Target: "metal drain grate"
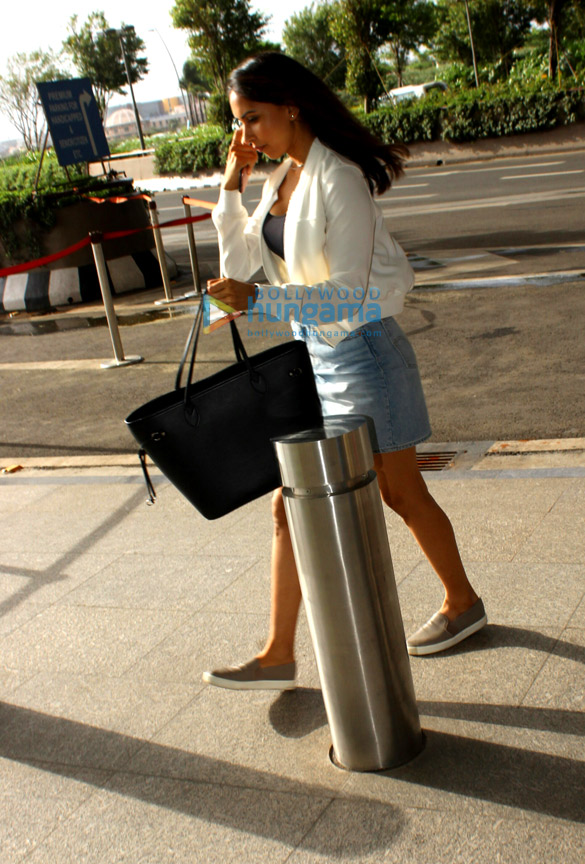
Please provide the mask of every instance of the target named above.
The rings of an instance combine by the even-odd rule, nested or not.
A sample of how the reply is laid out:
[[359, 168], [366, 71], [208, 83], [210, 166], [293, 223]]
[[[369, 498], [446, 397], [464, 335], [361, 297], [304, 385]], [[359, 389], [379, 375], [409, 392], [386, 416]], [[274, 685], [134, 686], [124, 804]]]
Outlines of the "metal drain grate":
[[452, 462], [458, 451], [441, 451], [439, 452], [417, 453], [417, 462], [418, 466], [421, 471], [441, 471], [448, 467]]

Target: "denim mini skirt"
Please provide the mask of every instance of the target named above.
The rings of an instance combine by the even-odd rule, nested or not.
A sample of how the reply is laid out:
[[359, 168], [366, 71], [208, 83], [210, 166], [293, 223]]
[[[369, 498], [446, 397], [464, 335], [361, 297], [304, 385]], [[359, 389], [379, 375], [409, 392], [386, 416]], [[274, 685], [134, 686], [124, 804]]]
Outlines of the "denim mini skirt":
[[373, 450], [380, 453], [402, 450], [418, 444], [430, 437], [431, 429], [415, 353], [408, 339], [392, 316], [382, 320], [362, 325], [333, 347], [327, 343], [314, 328], [303, 327], [294, 334], [306, 342], [309, 351], [324, 416], [347, 414], [360, 414], [368, 417]]

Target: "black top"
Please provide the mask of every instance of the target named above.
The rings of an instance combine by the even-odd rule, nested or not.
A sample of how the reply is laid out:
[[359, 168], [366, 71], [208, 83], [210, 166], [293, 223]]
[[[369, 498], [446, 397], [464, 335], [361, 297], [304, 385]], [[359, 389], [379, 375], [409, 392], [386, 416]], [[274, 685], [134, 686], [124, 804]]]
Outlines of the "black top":
[[263, 224], [263, 236], [269, 249], [284, 260], [284, 227], [286, 215], [278, 216], [268, 213]]

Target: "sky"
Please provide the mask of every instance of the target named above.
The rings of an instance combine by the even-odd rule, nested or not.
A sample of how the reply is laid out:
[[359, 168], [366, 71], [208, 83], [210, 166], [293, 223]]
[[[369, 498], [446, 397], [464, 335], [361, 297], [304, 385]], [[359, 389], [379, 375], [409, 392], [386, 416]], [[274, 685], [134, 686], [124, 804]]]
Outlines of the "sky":
[[[93, 11], [103, 11], [110, 27], [118, 27], [122, 24], [134, 25], [138, 34], [145, 42], [150, 71], [144, 80], [133, 86], [137, 102], [155, 100], [180, 94], [173, 61], [180, 76], [183, 64], [190, 54], [187, 44], [187, 32], [173, 28], [170, 15], [175, 0], [161, 0], [147, 4], [142, 0], [61, 0], [51, 5], [44, 0], [26, 0], [21, 7], [19, 2], [4, 2], [0, 32], [0, 76], [6, 73], [6, 59], [18, 53], [30, 53], [38, 49], [59, 51], [68, 33], [68, 22], [75, 13], [82, 24]], [[293, 14], [309, 6], [312, 0], [251, 0], [251, 9], [272, 16], [266, 35], [271, 41], [280, 41], [283, 24]], [[18, 134], [6, 117], [0, 114], [0, 141], [18, 138]], [[131, 100], [128, 92], [123, 96], [114, 96], [110, 105], [123, 104]], [[72, 70], [71, 77], [77, 77], [77, 73]]]

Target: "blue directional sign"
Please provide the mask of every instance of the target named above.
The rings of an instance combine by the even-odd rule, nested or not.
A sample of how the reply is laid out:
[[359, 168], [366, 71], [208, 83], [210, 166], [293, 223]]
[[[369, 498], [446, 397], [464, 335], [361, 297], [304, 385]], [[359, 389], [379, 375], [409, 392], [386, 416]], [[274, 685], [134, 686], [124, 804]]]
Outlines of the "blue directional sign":
[[54, 148], [60, 165], [65, 166], [76, 163], [97, 161], [108, 157], [110, 153], [102, 122], [89, 77], [48, 82], [37, 82], [36, 84], [48, 124]]

